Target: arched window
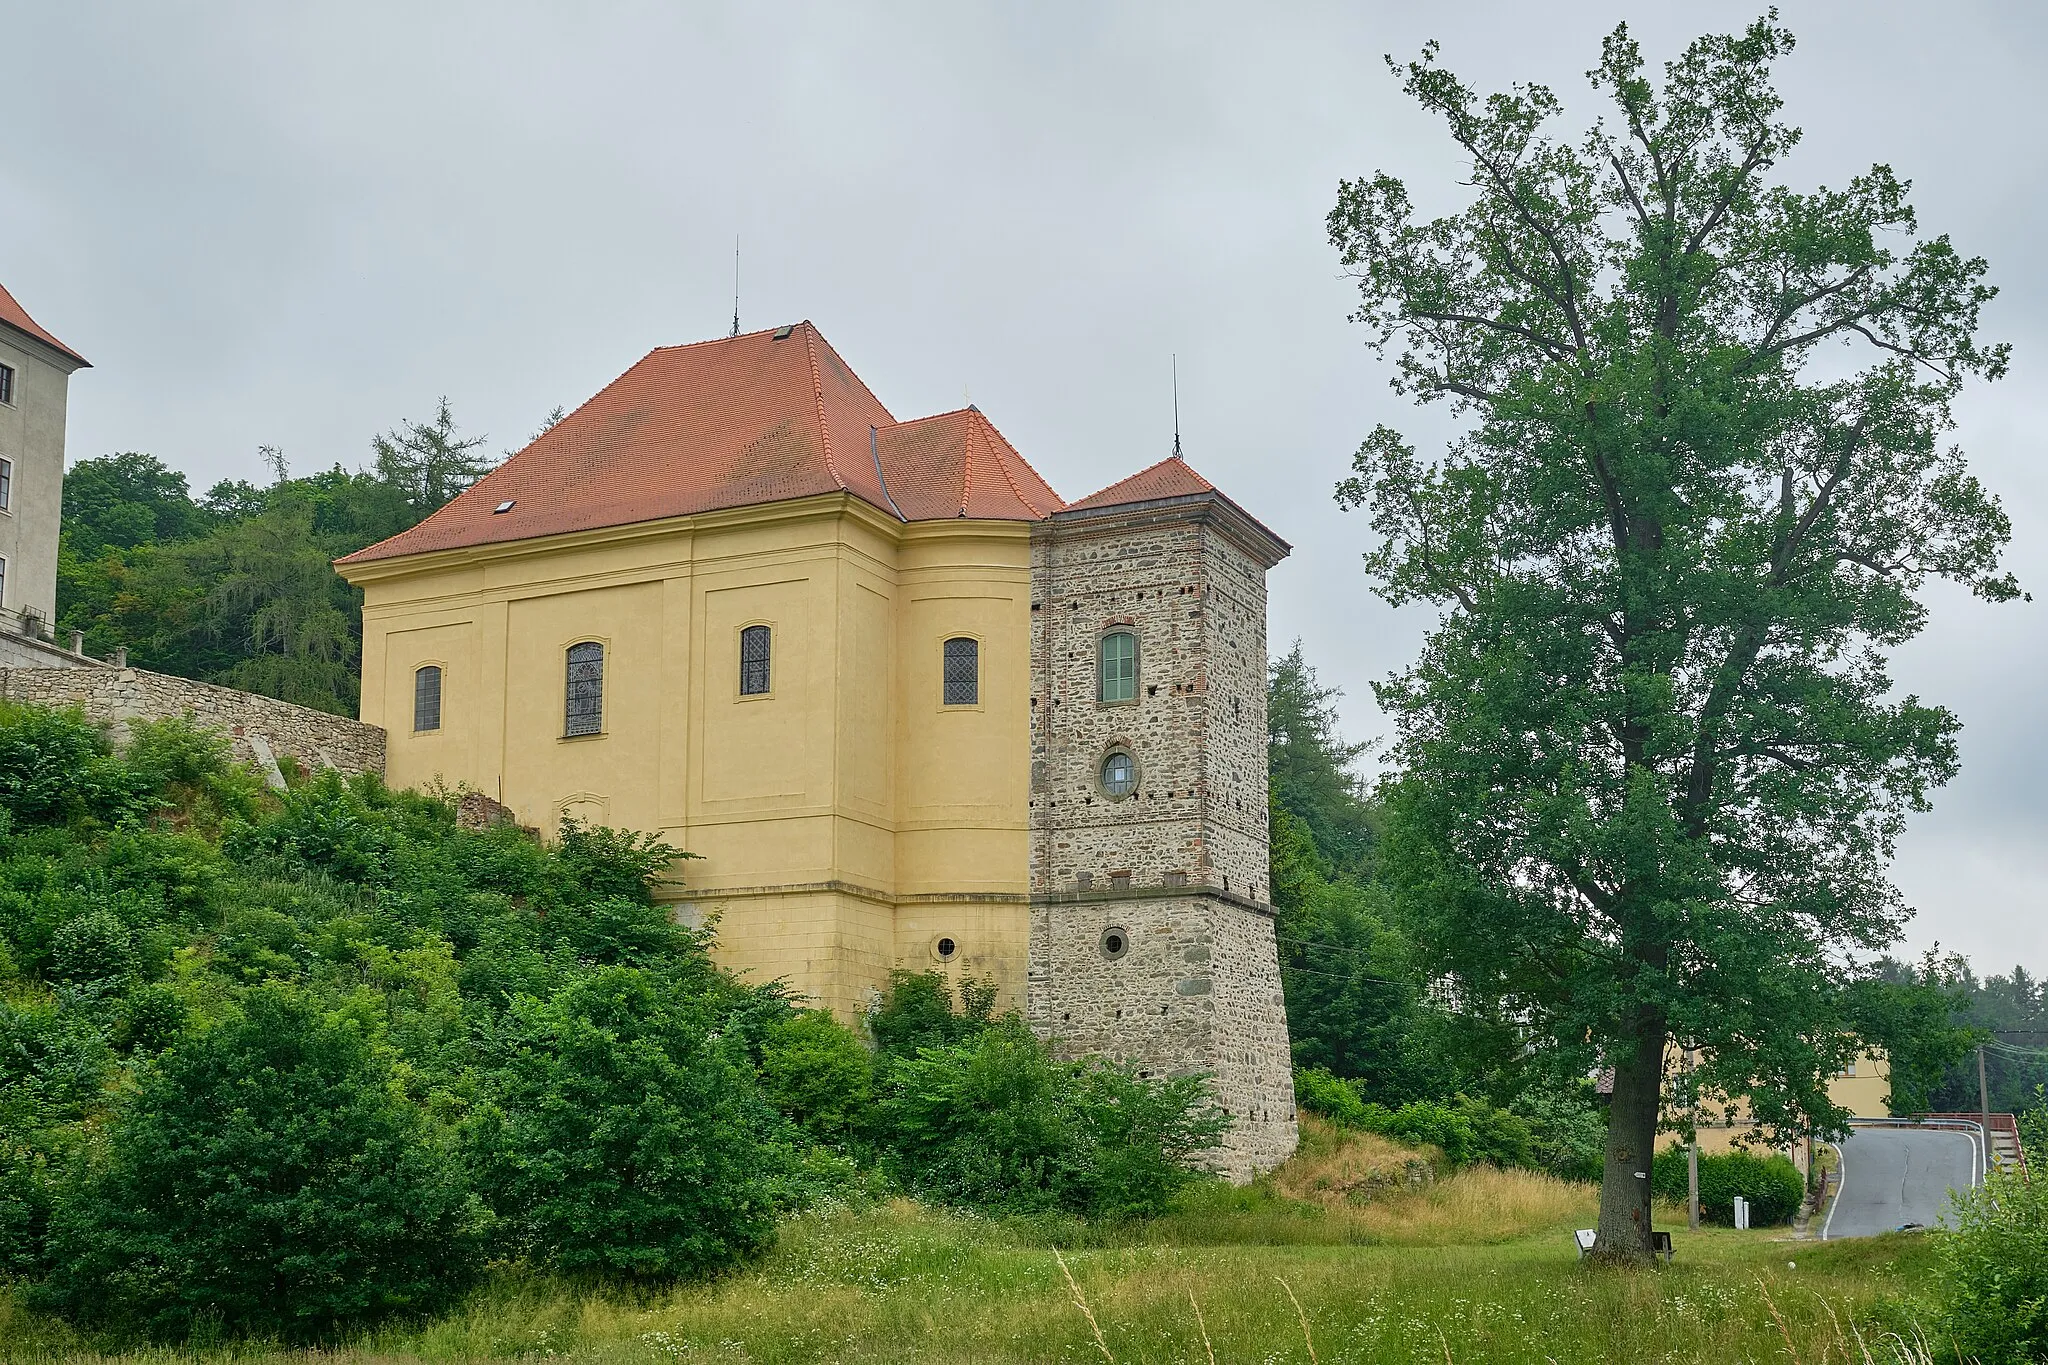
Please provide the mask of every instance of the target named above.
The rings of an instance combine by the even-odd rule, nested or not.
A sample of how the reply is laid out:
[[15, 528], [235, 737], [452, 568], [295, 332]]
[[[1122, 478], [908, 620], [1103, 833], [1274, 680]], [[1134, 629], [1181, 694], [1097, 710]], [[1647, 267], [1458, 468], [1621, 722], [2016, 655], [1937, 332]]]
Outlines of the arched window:
[[435, 731], [441, 728], [442, 694], [442, 668], [436, 665], [424, 665], [415, 670], [414, 716], [413, 727], [415, 732]]
[[1107, 633], [1101, 639], [1099, 649], [1099, 700], [1105, 702], [1133, 701], [1137, 695], [1137, 640], [1133, 633], [1126, 631]]
[[978, 641], [967, 636], [945, 640], [943, 654], [943, 701], [945, 705], [978, 705]]
[[594, 642], [583, 642], [570, 647], [567, 652], [567, 673], [564, 735], [573, 737], [601, 733], [604, 666], [604, 645]]
[[740, 634], [740, 681], [739, 690], [741, 695], [767, 695], [771, 690], [771, 628], [765, 625], [753, 625], [743, 629]]

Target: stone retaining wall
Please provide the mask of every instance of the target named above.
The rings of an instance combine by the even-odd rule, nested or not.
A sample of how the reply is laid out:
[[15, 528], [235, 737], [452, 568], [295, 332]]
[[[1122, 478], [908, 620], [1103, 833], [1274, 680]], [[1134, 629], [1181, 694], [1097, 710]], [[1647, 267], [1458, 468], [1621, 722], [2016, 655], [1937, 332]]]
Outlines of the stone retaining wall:
[[289, 756], [305, 769], [333, 768], [347, 774], [384, 771], [386, 737], [382, 728], [239, 690], [131, 668], [93, 667], [0, 667], [0, 698], [17, 703], [81, 707], [89, 717], [116, 726], [116, 743], [125, 739], [126, 725], [133, 720], [181, 717], [231, 739], [233, 758], [253, 765], [276, 787], [284, 785], [277, 760]]

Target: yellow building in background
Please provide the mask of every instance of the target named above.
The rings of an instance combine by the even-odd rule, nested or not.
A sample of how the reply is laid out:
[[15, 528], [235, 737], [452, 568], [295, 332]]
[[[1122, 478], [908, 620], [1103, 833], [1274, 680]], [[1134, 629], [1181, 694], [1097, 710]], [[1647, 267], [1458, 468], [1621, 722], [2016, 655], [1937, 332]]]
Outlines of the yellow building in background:
[[[1843, 1070], [1828, 1079], [1828, 1098], [1855, 1118], [1882, 1118], [1891, 1117], [1889, 1063], [1882, 1053], [1863, 1047]], [[1704, 1100], [1696, 1130], [1701, 1152], [1710, 1154], [1730, 1152], [1755, 1129], [1746, 1105], [1742, 1100], [1731, 1102]], [[1671, 1067], [1675, 1070], [1684, 1065], [1684, 1053], [1675, 1047], [1669, 1053]], [[1803, 1144], [1789, 1144], [1780, 1149], [1798, 1160], [1804, 1157]], [[1675, 1133], [1662, 1134], [1659, 1145], [1670, 1146], [1681, 1141]]]
[[717, 952], [758, 980], [779, 979], [852, 1021], [897, 967], [983, 977], [1064, 1051], [1110, 1053], [1145, 1071], [1203, 1071], [1235, 1123], [1221, 1163], [1235, 1175], [1274, 1165], [1294, 1147], [1292, 1088], [1266, 864], [1265, 574], [1289, 548], [1174, 455], [1078, 503], [1065, 503], [975, 408], [899, 423], [808, 322], [656, 352], [416, 527], [337, 563], [364, 592], [362, 718], [388, 732], [387, 778], [396, 786], [471, 788], [550, 836], [565, 818], [656, 834], [702, 859], [680, 865], [679, 914], [717, 921]]

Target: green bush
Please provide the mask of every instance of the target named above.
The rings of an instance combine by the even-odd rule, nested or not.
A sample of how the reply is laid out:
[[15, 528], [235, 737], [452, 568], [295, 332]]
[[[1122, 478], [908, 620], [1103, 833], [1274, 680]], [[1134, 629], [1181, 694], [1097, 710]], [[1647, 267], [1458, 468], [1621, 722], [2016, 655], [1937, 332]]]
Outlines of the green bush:
[[45, 998], [0, 996], [0, 1273], [31, 1274], [43, 1268], [49, 1217], [66, 1156], [77, 1144], [76, 1121], [85, 1116], [99, 1098], [112, 1057], [89, 1021]]
[[1195, 1174], [1193, 1159], [1218, 1143], [1228, 1121], [1210, 1105], [1200, 1077], [1147, 1081], [1096, 1060], [1060, 1063], [1013, 1015], [994, 1022], [966, 1043], [924, 1048], [914, 1057], [885, 1058], [880, 1068], [878, 1118], [887, 1149], [883, 1165], [904, 1187], [941, 1202], [1025, 1214], [1060, 1211], [1095, 1218], [1156, 1215]]
[[64, 1189], [51, 1222], [51, 1271], [37, 1298], [85, 1322], [168, 1340], [184, 1340], [203, 1324], [297, 1340], [325, 1339], [396, 1313], [428, 1313], [445, 1306], [473, 1280], [480, 1266], [481, 1211], [468, 1193], [458, 1164], [417, 1110], [394, 1091], [390, 1066], [353, 1026], [325, 1018], [306, 998], [267, 986], [244, 994], [237, 1009], [212, 1029], [186, 1037], [141, 1074], [137, 1090], [116, 1110], [103, 1153]]
[[1503, 1166], [1535, 1165], [1535, 1139], [1529, 1123], [1515, 1114], [1462, 1094], [1447, 1101], [1415, 1100], [1394, 1109], [1363, 1099], [1356, 1083], [1313, 1069], [1297, 1073], [1295, 1083], [1297, 1104], [1342, 1126], [1378, 1133], [1401, 1141], [1438, 1147], [1453, 1168], [1481, 1163]]
[[856, 1035], [822, 1010], [803, 1010], [769, 1026], [764, 1033], [758, 1070], [763, 1094], [774, 1107], [816, 1140], [845, 1151], [868, 1127], [868, 1112], [872, 1103], [871, 1058]]
[[[1792, 1221], [1805, 1199], [1805, 1181], [1792, 1161], [1780, 1153], [1761, 1156], [1735, 1150], [1724, 1154], [1702, 1154], [1699, 1159], [1699, 1181], [1702, 1218], [1723, 1226], [1734, 1225], [1733, 1199], [1740, 1195], [1749, 1201], [1752, 1226], [1774, 1226]], [[1660, 1197], [1682, 1203], [1690, 1197], [1686, 1149], [1674, 1145], [1655, 1154], [1652, 1166], [1653, 1191]]]
[[2034, 1164], [2033, 1180], [2009, 1169], [1993, 1170], [1979, 1189], [1954, 1195], [1950, 1229], [1936, 1233], [1937, 1265], [1936, 1286], [1944, 1327], [1959, 1353], [1988, 1365], [2024, 1365], [2048, 1359], [2048, 1178], [2043, 1177], [2041, 1164], [2048, 1151], [2048, 1112], [2038, 1108], [2021, 1119], [2022, 1140]]
[[0, 703], [0, 807], [16, 825], [54, 824], [89, 817], [112, 821], [142, 813], [159, 805], [146, 778], [135, 774], [111, 754], [105, 732], [76, 709], [62, 710]]
[[769, 1245], [793, 1169], [783, 1121], [761, 1097], [749, 1067], [714, 1036], [702, 1012], [653, 972], [610, 966], [573, 982], [548, 1000], [515, 996], [491, 1043], [492, 1063], [484, 1081], [495, 1100], [472, 1122], [471, 1147], [479, 1185], [505, 1222], [514, 1248], [561, 1269], [661, 1279], [713, 1271]]
[[891, 972], [889, 989], [868, 1016], [867, 1025], [879, 1053], [889, 1057], [915, 1057], [921, 1048], [953, 1045], [973, 1038], [992, 1025], [998, 995], [993, 983], [968, 977], [959, 985], [959, 1010], [955, 1009], [953, 986], [944, 973], [934, 970], [918, 973], [899, 969]]

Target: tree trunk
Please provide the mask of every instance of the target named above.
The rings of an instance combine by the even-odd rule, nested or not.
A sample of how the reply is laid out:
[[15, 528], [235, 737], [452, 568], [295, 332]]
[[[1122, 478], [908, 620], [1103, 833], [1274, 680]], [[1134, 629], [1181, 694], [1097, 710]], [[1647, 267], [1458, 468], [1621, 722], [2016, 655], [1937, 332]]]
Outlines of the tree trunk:
[[1650, 1174], [1660, 1108], [1666, 1031], [1661, 1018], [1640, 1027], [1632, 1050], [1616, 1057], [1594, 1256], [1607, 1262], [1642, 1262], [1651, 1256], [1652, 1192]]

